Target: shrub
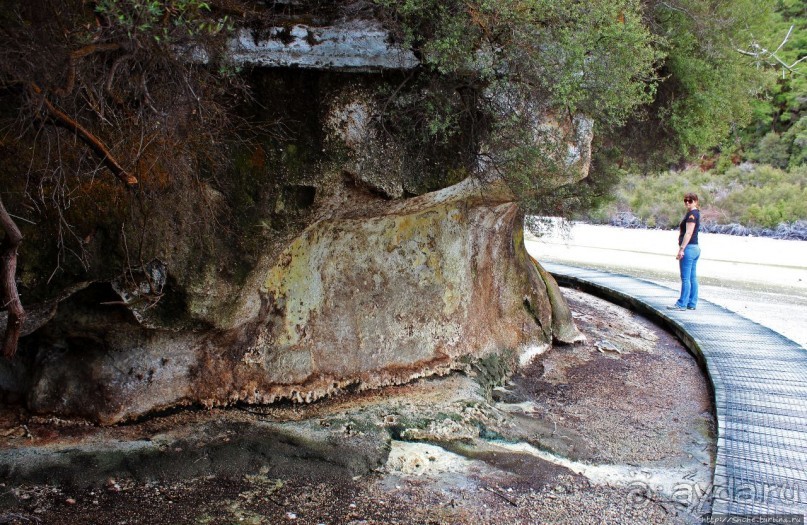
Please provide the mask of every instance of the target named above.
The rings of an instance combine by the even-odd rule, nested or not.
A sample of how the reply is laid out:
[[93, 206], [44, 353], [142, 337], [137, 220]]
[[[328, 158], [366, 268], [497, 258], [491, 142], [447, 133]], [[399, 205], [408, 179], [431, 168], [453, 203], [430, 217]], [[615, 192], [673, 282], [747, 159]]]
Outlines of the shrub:
[[780, 168], [787, 168], [790, 160], [789, 148], [787, 142], [778, 134], [774, 132], [770, 132], [761, 139], [752, 153], [751, 158], [758, 162], [771, 165]]
[[[686, 192], [691, 191], [699, 195], [702, 214], [702, 223], [713, 231], [724, 231], [716, 226], [730, 226], [729, 233], [748, 232], [748, 228], [775, 230], [783, 225], [791, 225], [807, 220], [807, 165], [787, 170], [768, 165], [745, 165], [738, 167], [733, 167], [723, 172], [692, 169], [629, 177], [617, 188], [615, 200], [610, 209], [634, 215], [647, 227], [669, 228], [677, 226], [682, 211], [681, 196]], [[615, 212], [606, 220], [601, 219], [603, 210], [587, 218], [599, 222], [614, 222]], [[791, 235], [779, 232], [779, 236]]]

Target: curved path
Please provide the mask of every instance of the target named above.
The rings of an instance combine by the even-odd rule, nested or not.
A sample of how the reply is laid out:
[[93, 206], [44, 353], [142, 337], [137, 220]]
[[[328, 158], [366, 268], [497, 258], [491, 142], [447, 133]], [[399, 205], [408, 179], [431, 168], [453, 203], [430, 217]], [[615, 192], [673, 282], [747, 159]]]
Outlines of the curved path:
[[713, 515], [753, 515], [790, 514], [807, 515], [807, 350], [784, 336], [717, 305], [701, 299], [697, 311], [675, 311], [665, 308], [677, 299], [678, 291], [636, 278], [551, 263], [541, 263], [560, 284], [579, 288], [647, 315], [674, 332], [697, 358], [707, 373], [713, 388], [718, 430], [716, 462], [711, 490]]

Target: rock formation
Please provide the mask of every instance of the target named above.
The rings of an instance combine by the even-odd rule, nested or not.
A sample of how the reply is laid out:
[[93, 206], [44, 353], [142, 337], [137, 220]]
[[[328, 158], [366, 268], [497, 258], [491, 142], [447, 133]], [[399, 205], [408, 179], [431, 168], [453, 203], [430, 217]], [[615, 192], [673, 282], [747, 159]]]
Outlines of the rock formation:
[[[294, 82], [315, 82], [317, 99], [301, 101], [312, 140], [297, 137], [299, 143], [328, 152], [330, 161], [324, 162], [315, 150], [308, 159], [289, 146], [273, 158], [297, 166], [281, 190], [255, 204], [255, 236], [261, 236], [268, 217], [283, 218], [304, 210], [303, 227], [269, 239], [234, 279], [230, 261], [237, 259], [237, 244], [219, 239], [220, 258], [198, 261], [168, 236], [141, 273], [81, 284], [49, 304], [36, 327], [27, 326], [24, 350], [15, 362], [0, 364], [0, 386], [9, 396], [23, 400], [35, 412], [111, 424], [182, 405], [220, 406], [235, 403], [269, 403], [283, 398], [306, 403], [349, 389], [364, 389], [403, 383], [422, 376], [466, 369], [471, 360], [499, 353], [515, 365], [518, 356], [550, 344], [553, 337], [570, 343], [579, 336], [568, 317], [564, 325], [562, 303], [548, 274], [541, 275], [524, 250], [522, 213], [509, 189], [492, 175], [482, 172], [439, 190], [424, 193], [417, 181], [430, 176], [408, 172], [405, 148], [382, 138], [375, 118], [380, 109], [369, 94], [371, 85], [388, 81], [367, 71], [415, 68], [415, 57], [391, 46], [378, 25], [364, 22], [316, 28], [302, 26], [268, 31], [264, 41], [242, 30], [230, 48], [237, 62], [287, 68], [270, 75], [274, 85], [292, 80], [285, 89], [295, 92]], [[586, 173], [591, 129], [579, 120], [566, 124], [576, 129], [578, 142], [568, 145], [569, 161]], [[150, 292], [164, 298], [161, 304], [141, 301]], [[228, 198], [211, 189], [212, 200]], [[182, 298], [170, 309], [168, 296]], [[263, 91], [266, 97], [278, 97], [277, 92]], [[363, 72], [353, 78], [344, 71]], [[562, 126], [547, 118], [545, 125]], [[301, 68], [315, 70], [306, 77]]]

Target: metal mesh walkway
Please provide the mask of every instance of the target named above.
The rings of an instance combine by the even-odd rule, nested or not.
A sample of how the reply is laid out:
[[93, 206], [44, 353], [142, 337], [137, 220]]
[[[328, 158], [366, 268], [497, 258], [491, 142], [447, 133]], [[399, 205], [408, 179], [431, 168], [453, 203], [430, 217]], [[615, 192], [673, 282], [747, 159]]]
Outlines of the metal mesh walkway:
[[696, 357], [707, 372], [713, 388], [718, 430], [716, 462], [712, 489], [712, 514], [807, 514], [807, 350], [788, 338], [724, 308], [700, 299], [697, 311], [676, 311], [666, 309], [678, 298], [678, 291], [647, 281], [626, 276], [550, 263], [542, 264], [560, 284], [579, 288], [652, 317], [676, 334]]

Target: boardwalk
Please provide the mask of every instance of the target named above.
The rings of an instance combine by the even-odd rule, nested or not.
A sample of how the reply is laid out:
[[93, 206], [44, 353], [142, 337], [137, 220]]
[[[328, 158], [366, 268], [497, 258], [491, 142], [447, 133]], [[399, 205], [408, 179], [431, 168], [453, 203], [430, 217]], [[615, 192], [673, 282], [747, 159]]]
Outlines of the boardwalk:
[[721, 307], [701, 300], [696, 311], [672, 311], [665, 308], [678, 297], [678, 291], [636, 278], [551, 263], [543, 265], [563, 285], [574, 286], [640, 312], [659, 322], [676, 334], [698, 359], [708, 375], [713, 389], [718, 426], [717, 454], [711, 494], [713, 515], [807, 514], [807, 350], [784, 336]]

